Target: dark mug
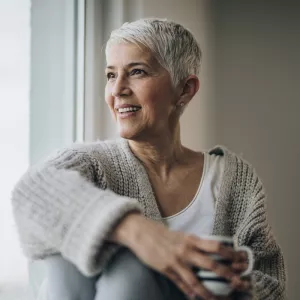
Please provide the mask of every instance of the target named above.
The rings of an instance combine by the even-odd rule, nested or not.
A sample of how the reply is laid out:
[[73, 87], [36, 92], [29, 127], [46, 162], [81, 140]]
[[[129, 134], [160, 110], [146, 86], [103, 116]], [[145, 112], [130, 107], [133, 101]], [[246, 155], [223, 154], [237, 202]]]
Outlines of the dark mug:
[[[224, 278], [220, 277], [216, 274], [214, 272], [202, 269], [197, 268], [193, 268], [193, 270], [197, 275], [204, 287], [215, 295], [218, 296], [227, 296], [231, 293], [233, 289], [230, 285], [230, 281]], [[210, 235], [212, 236], [201, 236], [202, 239], [213, 240], [217, 241], [228, 247], [232, 247], [237, 251], [245, 251], [248, 256], [248, 268], [240, 276], [247, 276], [252, 272], [254, 263], [254, 259], [252, 250], [246, 246], [236, 246], [232, 237], [220, 236], [216, 236]], [[227, 265], [231, 265], [232, 262], [218, 255], [212, 254], [207, 254], [215, 260], [223, 264]]]

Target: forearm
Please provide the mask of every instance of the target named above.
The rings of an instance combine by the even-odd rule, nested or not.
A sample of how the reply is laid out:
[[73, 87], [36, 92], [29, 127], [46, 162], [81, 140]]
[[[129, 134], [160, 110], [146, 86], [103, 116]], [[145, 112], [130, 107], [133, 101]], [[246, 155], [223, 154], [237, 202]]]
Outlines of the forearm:
[[107, 239], [109, 242], [113, 242], [126, 247], [131, 248], [134, 243], [138, 238], [139, 234], [139, 224], [145, 220], [146, 218], [139, 212], [130, 212], [122, 218], [118, 224], [114, 229]]
[[[56, 169], [52, 167], [38, 170], [29, 173], [16, 185], [12, 197], [12, 201], [16, 223], [24, 251], [28, 257], [45, 257], [51, 247], [51, 252], [60, 253], [79, 268], [82, 273], [88, 276], [92, 276], [99, 273], [105, 263], [110, 251], [106, 251], [105, 240], [107, 236], [123, 217], [131, 212], [140, 210], [139, 202], [134, 199], [118, 195], [109, 190], [102, 190], [81, 176], [78, 172], [64, 169]], [[95, 257], [101, 257], [97, 261]]]

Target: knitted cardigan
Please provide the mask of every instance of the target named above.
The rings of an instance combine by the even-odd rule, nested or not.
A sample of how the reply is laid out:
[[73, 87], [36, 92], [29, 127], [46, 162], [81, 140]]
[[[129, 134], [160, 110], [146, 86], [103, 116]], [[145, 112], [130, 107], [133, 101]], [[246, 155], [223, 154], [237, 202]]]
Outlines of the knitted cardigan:
[[[29, 259], [41, 259], [53, 254], [59, 253], [74, 264], [86, 277], [100, 274], [103, 267], [119, 247], [115, 244], [107, 242], [106, 238], [123, 216], [132, 211], [140, 211], [148, 218], [160, 222], [161, 217], [147, 173], [141, 162], [134, 155], [125, 139], [114, 141], [104, 141], [87, 144], [76, 144], [60, 151], [45, 161], [30, 168], [17, 183], [12, 193], [12, 205], [22, 247], [25, 254]], [[250, 246], [254, 253], [255, 265], [252, 277], [254, 299], [284, 299], [286, 277], [282, 252], [275, 240], [266, 216], [265, 193], [261, 182], [252, 166], [248, 163], [224, 147], [220, 146], [208, 151], [217, 155], [224, 155], [225, 165], [219, 196], [215, 203], [216, 211], [214, 222], [213, 235], [233, 236], [237, 244]]]

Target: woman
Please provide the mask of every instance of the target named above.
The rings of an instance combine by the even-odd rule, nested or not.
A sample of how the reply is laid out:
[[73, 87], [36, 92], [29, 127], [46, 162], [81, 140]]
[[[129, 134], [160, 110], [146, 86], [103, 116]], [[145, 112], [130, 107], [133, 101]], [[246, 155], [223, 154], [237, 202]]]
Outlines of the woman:
[[[199, 89], [200, 48], [191, 33], [179, 24], [160, 19], [145, 19], [126, 24], [112, 33], [106, 48], [107, 65], [106, 69], [107, 83], [105, 91], [106, 102], [118, 126], [121, 140], [74, 145], [61, 151], [53, 157], [29, 170], [16, 185], [12, 198], [15, 217], [25, 254], [32, 260], [44, 259], [48, 267], [47, 288], [48, 299], [131, 299], [184, 299], [198, 296], [202, 299], [218, 299], [207, 290], [193, 272], [193, 267], [205, 268], [230, 281], [234, 291], [231, 296], [242, 299], [250, 295], [256, 299], [283, 299], [285, 290], [285, 272], [282, 254], [272, 234], [266, 219], [265, 196], [262, 184], [251, 165], [223, 147], [217, 147], [208, 152], [195, 152], [181, 145], [179, 120], [182, 113]], [[246, 245], [252, 248], [256, 262], [251, 278], [243, 278], [239, 275], [247, 268], [247, 258], [244, 253], [235, 251], [216, 242], [200, 237], [206, 234], [233, 236], [239, 245]], [[213, 260], [207, 253], [217, 254], [233, 262], [229, 267]]]

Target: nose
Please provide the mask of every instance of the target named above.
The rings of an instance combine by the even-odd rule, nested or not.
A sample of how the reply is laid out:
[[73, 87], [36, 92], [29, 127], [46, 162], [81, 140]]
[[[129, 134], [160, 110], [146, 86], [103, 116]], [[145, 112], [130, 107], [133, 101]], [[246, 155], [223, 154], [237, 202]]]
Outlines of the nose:
[[129, 88], [127, 80], [122, 76], [118, 76], [113, 85], [112, 90], [112, 96], [115, 97], [128, 96], [130, 93], [130, 88]]

